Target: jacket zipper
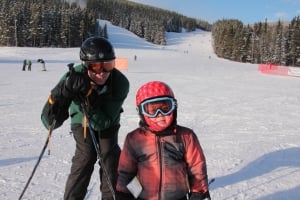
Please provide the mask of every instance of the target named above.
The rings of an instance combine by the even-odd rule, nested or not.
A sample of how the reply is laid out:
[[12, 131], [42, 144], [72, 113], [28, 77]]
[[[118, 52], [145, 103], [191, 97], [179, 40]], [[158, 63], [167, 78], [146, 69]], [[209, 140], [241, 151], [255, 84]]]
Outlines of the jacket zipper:
[[161, 145], [162, 145], [161, 141], [161, 137], [159, 136], [157, 136], [158, 149], [159, 159], [160, 175], [159, 191], [158, 197], [159, 197], [158, 199], [160, 200], [161, 198], [162, 181], [162, 152], [161, 148], [162, 150]]

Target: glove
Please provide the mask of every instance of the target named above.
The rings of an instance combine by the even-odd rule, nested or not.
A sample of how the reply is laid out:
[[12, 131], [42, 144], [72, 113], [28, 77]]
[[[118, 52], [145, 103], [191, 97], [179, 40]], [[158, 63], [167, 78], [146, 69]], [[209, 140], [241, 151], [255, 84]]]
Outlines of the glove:
[[67, 77], [65, 81], [65, 85], [63, 91], [62, 90], [63, 96], [67, 97], [65, 98], [70, 98], [76, 101], [80, 101], [82, 97], [88, 96], [91, 91], [91, 86], [90, 79], [86, 73], [78, 72], [74, 71], [74, 69], [72, 69], [67, 75]]
[[192, 192], [190, 196], [189, 200], [211, 200], [209, 192], [208, 191], [204, 193], [199, 192], [195, 193], [197, 192]]
[[54, 129], [62, 125], [65, 120], [69, 117], [68, 109], [70, 102], [65, 101], [63, 105], [61, 107], [60, 103], [50, 104], [51, 103], [46, 103], [43, 109], [41, 117], [42, 119], [42, 121], [46, 128], [50, 127], [48, 126], [52, 124], [53, 124], [54, 118], [56, 121]]
[[135, 199], [133, 195], [129, 193], [119, 192], [121, 191], [116, 191], [116, 200], [134, 200]]

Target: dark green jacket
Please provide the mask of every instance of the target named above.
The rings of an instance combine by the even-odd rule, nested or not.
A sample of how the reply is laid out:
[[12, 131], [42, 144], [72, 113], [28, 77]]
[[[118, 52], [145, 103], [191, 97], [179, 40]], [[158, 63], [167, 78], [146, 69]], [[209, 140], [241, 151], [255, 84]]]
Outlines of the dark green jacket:
[[[98, 86], [94, 88], [91, 96], [92, 100], [91, 106], [89, 109], [89, 124], [95, 131], [99, 131], [118, 125], [120, 121], [120, 114], [123, 110], [122, 107], [123, 103], [127, 96], [129, 91], [129, 82], [127, 78], [118, 70], [114, 69], [111, 73], [106, 83], [102, 86]], [[57, 121], [55, 128], [59, 127], [66, 120], [67, 116], [71, 116], [71, 124], [83, 124], [83, 113], [79, 105], [73, 101], [70, 104], [70, 100], [69, 103], [63, 103], [60, 108], [61, 114], [64, 117], [55, 117]], [[57, 115], [53, 110], [53, 105], [50, 105], [48, 101], [47, 101], [44, 107], [41, 118], [43, 123], [46, 128], [48, 128], [52, 118], [53, 113]], [[80, 64], [73, 69], [78, 72], [86, 73], [85, 69]], [[56, 87], [59, 87], [66, 78], [67, 72], [61, 79]], [[65, 114], [69, 110], [69, 115]]]

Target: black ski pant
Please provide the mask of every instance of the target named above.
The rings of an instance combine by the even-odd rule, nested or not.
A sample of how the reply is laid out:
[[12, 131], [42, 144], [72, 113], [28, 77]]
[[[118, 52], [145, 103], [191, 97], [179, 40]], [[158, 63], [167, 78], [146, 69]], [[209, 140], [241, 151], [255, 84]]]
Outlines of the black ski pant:
[[[71, 128], [76, 144], [75, 154], [72, 159], [72, 164], [70, 173], [68, 177], [65, 189], [64, 200], [83, 200], [87, 192], [87, 190], [94, 168], [94, 166], [97, 160], [97, 155], [89, 130], [87, 134], [86, 139], [84, 139], [83, 128], [81, 124], [71, 125]], [[109, 176], [113, 189], [115, 190], [116, 183], [117, 179], [117, 169], [121, 150], [118, 144], [118, 132], [120, 125], [110, 128], [99, 133], [95, 132], [97, 141], [99, 145], [101, 154], [104, 164]], [[107, 178], [100, 165], [100, 190], [102, 194], [102, 200], [113, 200], [113, 197], [109, 187], [109, 183], [107, 182]]]

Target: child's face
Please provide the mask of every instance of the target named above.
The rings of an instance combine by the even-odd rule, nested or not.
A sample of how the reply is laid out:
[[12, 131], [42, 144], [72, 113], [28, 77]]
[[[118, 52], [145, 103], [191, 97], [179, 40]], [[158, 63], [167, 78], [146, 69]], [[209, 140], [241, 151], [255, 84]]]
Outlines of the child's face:
[[140, 108], [141, 112], [144, 116], [146, 122], [150, 129], [154, 131], [162, 131], [169, 127], [172, 123], [174, 118], [174, 114], [173, 113], [176, 107], [176, 102], [174, 98], [166, 97], [158, 97], [152, 99], [146, 100], [142, 102]]
[[150, 127], [151, 128], [156, 131], [161, 131], [169, 127], [171, 124], [173, 120], [173, 116], [174, 114], [172, 113], [168, 115], [163, 115], [160, 113], [155, 117], [153, 118], [145, 117], [146, 122]]

